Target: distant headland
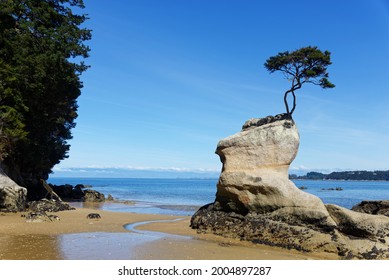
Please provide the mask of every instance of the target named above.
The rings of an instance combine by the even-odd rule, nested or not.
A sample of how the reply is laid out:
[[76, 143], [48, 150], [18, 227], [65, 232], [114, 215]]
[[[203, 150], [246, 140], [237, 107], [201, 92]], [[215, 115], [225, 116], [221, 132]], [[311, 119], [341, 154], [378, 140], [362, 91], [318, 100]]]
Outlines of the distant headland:
[[324, 174], [319, 172], [308, 172], [306, 175], [300, 176], [294, 174], [290, 174], [289, 177], [290, 179], [313, 180], [351, 180], [360, 181], [364, 180], [371, 181], [389, 181], [389, 170], [384, 171], [349, 171], [333, 172], [328, 174]]

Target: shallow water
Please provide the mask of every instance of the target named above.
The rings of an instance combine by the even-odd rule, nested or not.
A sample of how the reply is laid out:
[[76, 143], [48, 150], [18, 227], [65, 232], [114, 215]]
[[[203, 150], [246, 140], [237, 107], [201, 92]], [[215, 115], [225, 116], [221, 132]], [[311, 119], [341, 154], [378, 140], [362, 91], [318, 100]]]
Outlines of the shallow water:
[[[389, 181], [322, 181], [300, 180], [293, 181], [297, 187], [303, 186], [307, 188], [304, 191], [315, 195], [322, 199], [325, 204], [336, 204], [343, 207], [351, 209], [351, 207], [359, 203], [364, 200], [389, 200]], [[341, 188], [341, 191], [327, 190], [332, 188]]]
[[[174, 235], [165, 233], [141, 230], [135, 229], [138, 226], [154, 222], [156, 221], [148, 221], [144, 222], [140, 222], [124, 225], [124, 226], [128, 231], [128, 233], [108, 233], [104, 232], [84, 233], [70, 234], [62, 235], [58, 238], [61, 255], [64, 259], [75, 260], [105, 260], [138, 259], [143, 253], [142, 247], [147, 243], [153, 242], [159, 240], [166, 240], [167, 238], [177, 240], [188, 240], [192, 237]], [[176, 219], [174, 220], [159, 220], [156, 222], [173, 222], [181, 219]]]
[[[58, 185], [68, 183], [74, 185], [79, 183], [88, 185], [92, 185], [94, 189], [107, 195], [111, 194], [115, 199], [132, 201], [132, 204], [105, 203], [98, 207], [104, 210], [153, 214], [178, 215], [182, 216], [192, 215], [200, 206], [213, 202], [215, 198], [217, 179], [131, 179], [105, 178], [101, 179], [97, 178], [51, 178], [50, 182]], [[328, 181], [296, 180], [294, 182], [297, 187], [305, 186], [307, 192], [315, 195], [322, 199], [324, 203], [331, 204], [336, 204], [344, 207], [349, 208], [363, 200], [382, 200], [389, 199], [389, 182], [375, 181]], [[338, 188], [344, 189], [342, 191], [328, 190], [330, 188]]]
[[150, 236], [133, 233], [116, 233], [97, 232], [93, 233], [82, 233], [61, 235], [59, 238], [60, 250], [64, 259], [73, 260], [108, 260], [135, 259], [139, 247], [148, 242], [157, 241], [159, 237]]

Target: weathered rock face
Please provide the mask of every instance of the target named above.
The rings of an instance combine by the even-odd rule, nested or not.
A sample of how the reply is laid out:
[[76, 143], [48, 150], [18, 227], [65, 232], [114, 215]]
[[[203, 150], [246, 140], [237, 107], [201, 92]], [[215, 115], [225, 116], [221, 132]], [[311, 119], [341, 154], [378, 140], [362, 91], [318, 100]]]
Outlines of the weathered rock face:
[[[233, 212], [245, 215], [250, 212], [272, 215], [274, 219], [293, 219], [297, 222], [302, 222], [306, 219], [320, 227], [328, 227], [335, 226], [324, 205], [320, 199], [297, 188], [288, 178], [289, 165], [296, 157], [299, 145], [299, 134], [293, 120], [287, 119], [276, 120], [265, 124], [261, 121], [249, 120], [244, 126], [244, 130], [220, 141], [215, 152], [220, 156], [223, 165], [222, 172], [218, 181], [215, 207], [226, 212]], [[257, 126], [258, 122], [262, 125]]]
[[207, 232], [254, 242], [306, 251], [318, 251], [338, 254], [342, 258], [349, 259], [353, 258], [366, 259], [389, 258], [389, 217], [381, 216], [374, 216], [363, 213], [359, 213], [334, 205], [324, 205], [318, 197], [304, 192], [297, 188], [288, 178], [288, 167], [297, 154], [299, 143], [299, 135], [294, 122], [283, 115], [259, 119], [253, 119], [246, 122], [241, 132], [221, 140], [217, 147], [216, 153], [220, 156], [223, 166], [217, 186], [217, 192], [215, 202], [199, 209], [193, 216], [191, 220], [191, 227], [196, 229], [200, 232]]
[[18, 185], [13, 181], [4, 173], [2, 169], [0, 169], [0, 211], [22, 211], [25, 209], [26, 205], [27, 189], [22, 187]]
[[334, 220], [336, 222], [338, 230], [347, 235], [356, 237], [361, 238], [367, 238], [373, 240], [380, 239], [384, 240], [388, 236], [389, 230], [389, 218], [381, 215], [373, 216], [369, 214], [356, 212], [336, 205], [327, 204], [326, 206], [331, 216]]
[[329, 206], [329, 210], [339, 224], [330, 231], [321, 230], [309, 224], [297, 224], [273, 219], [269, 216], [252, 212], [246, 215], [243, 215], [232, 212], [217, 211], [214, 207], [214, 204], [210, 204], [201, 208], [191, 219], [191, 227], [197, 229], [198, 233], [211, 233], [227, 237], [250, 241], [254, 243], [299, 250], [305, 252], [321, 252], [338, 255], [340, 259], [384, 259], [389, 258], [388, 241], [388, 225], [389, 219], [385, 216], [375, 219], [370, 215], [356, 212], [333, 205]]

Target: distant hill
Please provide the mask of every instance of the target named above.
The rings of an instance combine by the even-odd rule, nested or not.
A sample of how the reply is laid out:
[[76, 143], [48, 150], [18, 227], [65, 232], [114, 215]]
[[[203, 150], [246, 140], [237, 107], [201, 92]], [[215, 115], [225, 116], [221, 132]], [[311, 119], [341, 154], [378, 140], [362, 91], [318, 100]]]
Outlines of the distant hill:
[[389, 181], [389, 170], [385, 171], [351, 171], [333, 172], [328, 174], [324, 174], [319, 172], [309, 172], [303, 176], [299, 176], [292, 174], [290, 175], [290, 179], [296, 179], [319, 180], [367, 180], [376, 181], [381, 180]]

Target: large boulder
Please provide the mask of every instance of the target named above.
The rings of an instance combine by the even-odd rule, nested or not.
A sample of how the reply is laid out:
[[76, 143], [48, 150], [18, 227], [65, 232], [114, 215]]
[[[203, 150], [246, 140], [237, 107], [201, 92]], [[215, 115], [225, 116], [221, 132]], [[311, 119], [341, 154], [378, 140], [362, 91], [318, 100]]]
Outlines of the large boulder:
[[318, 252], [336, 253], [342, 258], [349, 259], [353, 258], [364, 259], [389, 258], [389, 217], [359, 213], [334, 205], [325, 205], [318, 197], [304, 192], [296, 187], [288, 178], [288, 170], [297, 153], [299, 145], [299, 135], [295, 124], [293, 120], [284, 115], [259, 119], [252, 119], [244, 124], [242, 131], [224, 139], [219, 142], [216, 151], [224, 165], [218, 181], [215, 202], [201, 208], [191, 217], [191, 227], [195, 229], [200, 233], [211, 233], [259, 243], [311, 252]]
[[83, 201], [86, 202], [104, 202], [105, 200], [105, 195], [99, 192], [94, 190], [87, 189], [82, 192], [84, 192]]
[[0, 211], [22, 211], [26, 208], [27, 189], [18, 185], [6, 175], [0, 167]]
[[68, 199], [73, 198], [73, 186], [69, 184], [61, 185], [58, 186], [56, 185], [49, 184], [50, 186], [57, 195], [62, 199]]
[[94, 190], [91, 190], [92, 187], [88, 185], [77, 184], [76, 186], [72, 186], [72, 185], [67, 184], [65, 185], [50, 185], [50, 186], [56, 193], [60, 198], [69, 201], [74, 201], [93, 202], [104, 202], [105, 200], [105, 196], [104, 194]]
[[302, 191], [295, 186], [293, 182], [289, 180], [288, 175], [289, 165], [297, 155], [299, 144], [299, 135], [294, 121], [290, 119], [276, 119], [264, 118], [264, 120], [270, 119], [270, 122], [265, 122], [261, 119], [256, 119], [246, 122], [242, 131], [220, 141], [217, 146], [216, 152], [224, 165], [217, 185], [217, 191], [215, 203], [216, 208], [224, 211], [245, 214], [252, 212], [272, 215], [274, 219], [294, 219], [296, 223], [308, 220], [320, 227], [330, 227], [335, 226], [324, 205], [318, 197]]

